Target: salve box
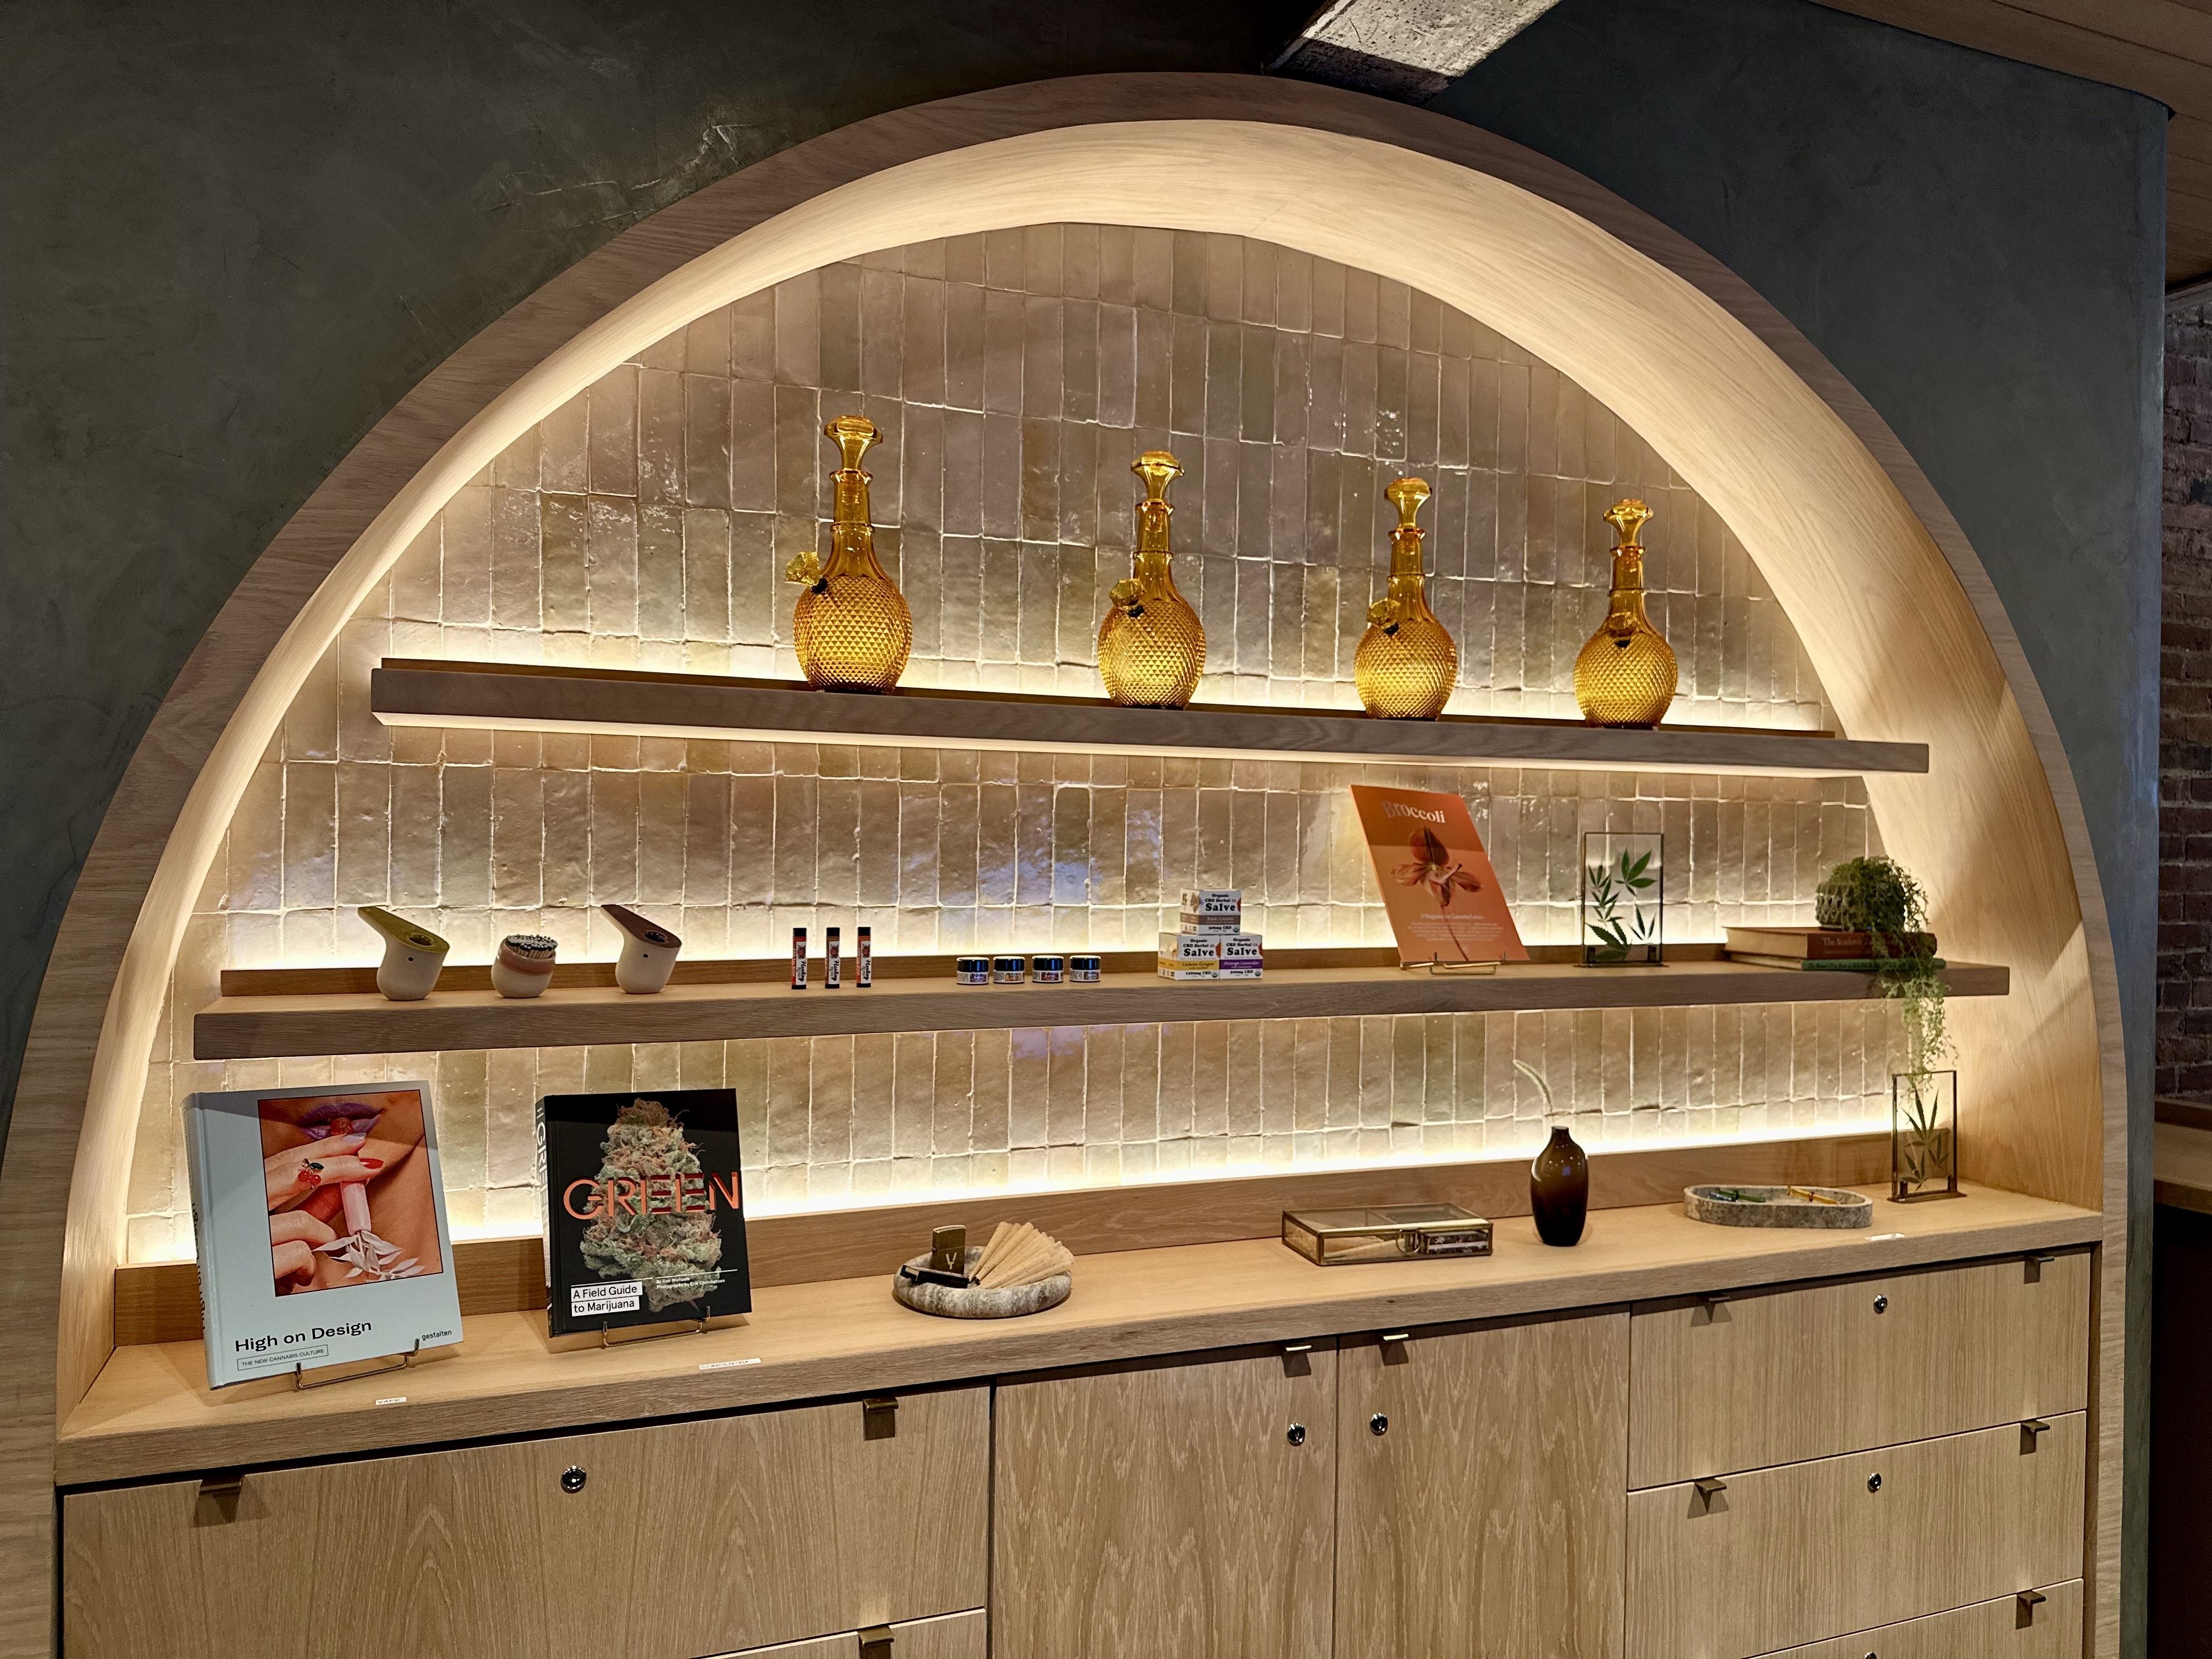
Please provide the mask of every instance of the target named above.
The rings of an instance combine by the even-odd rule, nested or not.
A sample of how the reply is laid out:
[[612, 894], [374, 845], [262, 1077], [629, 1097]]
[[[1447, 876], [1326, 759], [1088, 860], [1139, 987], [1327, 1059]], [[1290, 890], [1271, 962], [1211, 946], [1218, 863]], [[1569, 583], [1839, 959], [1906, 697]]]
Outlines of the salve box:
[[1241, 931], [1242, 890], [1187, 890], [1182, 894], [1179, 922], [1182, 933], [1237, 933]]
[[1262, 938], [1259, 934], [1225, 932], [1202, 933], [1181, 933], [1160, 934], [1158, 968], [1161, 976], [1176, 979], [1260, 978], [1263, 967]]

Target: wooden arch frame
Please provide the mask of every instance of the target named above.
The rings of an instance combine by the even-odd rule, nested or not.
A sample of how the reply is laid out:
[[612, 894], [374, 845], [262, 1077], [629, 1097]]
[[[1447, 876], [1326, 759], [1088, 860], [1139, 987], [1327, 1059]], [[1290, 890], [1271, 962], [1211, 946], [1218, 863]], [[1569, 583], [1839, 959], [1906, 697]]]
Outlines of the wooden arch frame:
[[[145, 1060], [184, 921], [251, 769], [292, 695], [368, 586], [448, 495], [528, 423], [681, 321], [793, 274], [878, 246], [1062, 218], [1227, 232], [1266, 239], [1396, 277], [1475, 314], [1581, 382], [1644, 435], [1732, 526], [1792, 617], [1851, 736], [1928, 741], [1930, 775], [1868, 781], [1887, 842], [1929, 879], [1953, 949], [2012, 967], [2012, 996], [1958, 1018], [1984, 1104], [1966, 1127], [1971, 1176], [2105, 1212], [2093, 1616], [2100, 1654], [2117, 1644], [2120, 1342], [2125, 1250], [2125, 1089], [2111, 940], [2079, 797], [2040, 694], [1986, 573], [1936, 493], [1873, 410], [1770, 305], [1687, 241], [1565, 167], [1450, 118], [1322, 87], [1238, 76], [1125, 74], [1008, 88], [882, 115], [809, 142], [719, 182], [630, 228], [498, 319], [425, 379], [365, 436], [261, 555], [195, 650], [132, 758], [70, 902], [35, 1012], [0, 1178], [0, 1242], [18, 1273], [17, 1327], [0, 1360], [16, 1412], [0, 1430], [0, 1559], [52, 1561], [53, 1433], [112, 1351], [112, 1288]], [[0, 1583], [0, 1656], [46, 1650], [52, 1578], [37, 1565]], [[2008, 878], [2000, 883], [1989, 848], [2002, 836]]]

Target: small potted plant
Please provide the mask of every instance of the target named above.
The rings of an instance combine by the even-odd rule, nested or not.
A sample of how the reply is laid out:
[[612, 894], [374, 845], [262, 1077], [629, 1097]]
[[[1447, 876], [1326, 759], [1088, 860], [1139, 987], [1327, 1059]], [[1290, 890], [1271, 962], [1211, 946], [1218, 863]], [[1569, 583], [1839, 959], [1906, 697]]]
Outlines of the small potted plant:
[[1905, 1070], [1893, 1074], [1893, 1197], [1899, 1202], [1959, 1195], [1956, 1126], [1956, 1072], [1935, 1068], [1951, 1051], [1946, 1022], [1943, 966], [1927, 923], [1925, 892], [1911, 873], [1888, 857], [1850, 859], [1835, 866], [1816, 891], [1816, 916], [1820, 927], [1865, 933], [1881, 991], [1899, 1007], [1905, 1037]]

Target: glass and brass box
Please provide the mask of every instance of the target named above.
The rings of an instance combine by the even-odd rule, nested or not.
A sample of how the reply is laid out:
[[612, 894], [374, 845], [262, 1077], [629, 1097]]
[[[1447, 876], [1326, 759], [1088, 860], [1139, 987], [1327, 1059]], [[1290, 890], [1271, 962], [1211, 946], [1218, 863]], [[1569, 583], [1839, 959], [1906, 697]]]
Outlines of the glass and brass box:
[[1305, 1258], [1322, 1266], [1425, 1258], [1483, 1256], [1492, 1254], [1492, 1222], [1450, 1204], [1416, 1204], [1283, 1212], [1282, 1242]]

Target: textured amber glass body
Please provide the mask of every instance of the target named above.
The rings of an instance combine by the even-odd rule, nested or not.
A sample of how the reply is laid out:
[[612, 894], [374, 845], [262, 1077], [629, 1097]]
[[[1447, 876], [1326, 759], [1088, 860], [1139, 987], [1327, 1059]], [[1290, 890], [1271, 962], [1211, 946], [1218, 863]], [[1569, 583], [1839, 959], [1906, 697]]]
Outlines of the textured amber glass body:
[[1171, 453], [1155, 450], [1140, 455], [1131, 469], [1145, 483], [1147, 497], [1137, 505], [1138, 534], [1131, 577], [1114, 586], [1111, 606], [1101, 626], [1098, 640], [1098, 667], [1109, 699], [1119, 705], [1183, 708], [1194, 692], [1205, 660], [1206, 635], [1195, 612], [1175, 586], [1169, 526], [1172, 508], [1165, 500], [1166, 486], [1182, 469]]
[[1670, 705], [1679, 683], [1675, 653], [1645, 615], [1643, 562], [1644, 551], [1637, 541], [1641, 526], [1653, 514], [1640, 501], [1623, 500], [1605, 514], [1620, 534], [1613, 552], [1613, 583], [1607, 617], [1578, 655], [1574, 668], [1575, 693], [1587, 722], [1603, 726], [1649, 727], [1657, 726]]
[[786, 568], [787, 578], [804, 585], [793, 614], [793, 647], [802, 671], [811, 685], [830, 690], [887, 691], [896, 685], [908, 661], [913, 637], [912, 616], [902, 595], [877, 560], [870, 518], [868, 474], [860, 467], [862, 456], [881, 434], [865, 417], [847, 416], [829, 422], [823, 430], [841, 448], [844, 465], [835, 475], [836, 493], [830, 556], [825, 564], [816, 553], [800, 555]]
[[1355, 680], [1359, 698], [1370, 715], [1382, 718], [1434, 720], [1441, 714], [1455, 683], [1458, 662], [1455, 641], [1425, 603], [1423, 564], [1423, 533], [1413, 520], [1431, 492], [1426, 482], [1408, 477], [1394, 482], [1385, 492], [1400, 513], [1401, 522], [1392, 533], [1391, 566], [1386, 597], [1370, 609], [1369, 625], [1355, 650]]

